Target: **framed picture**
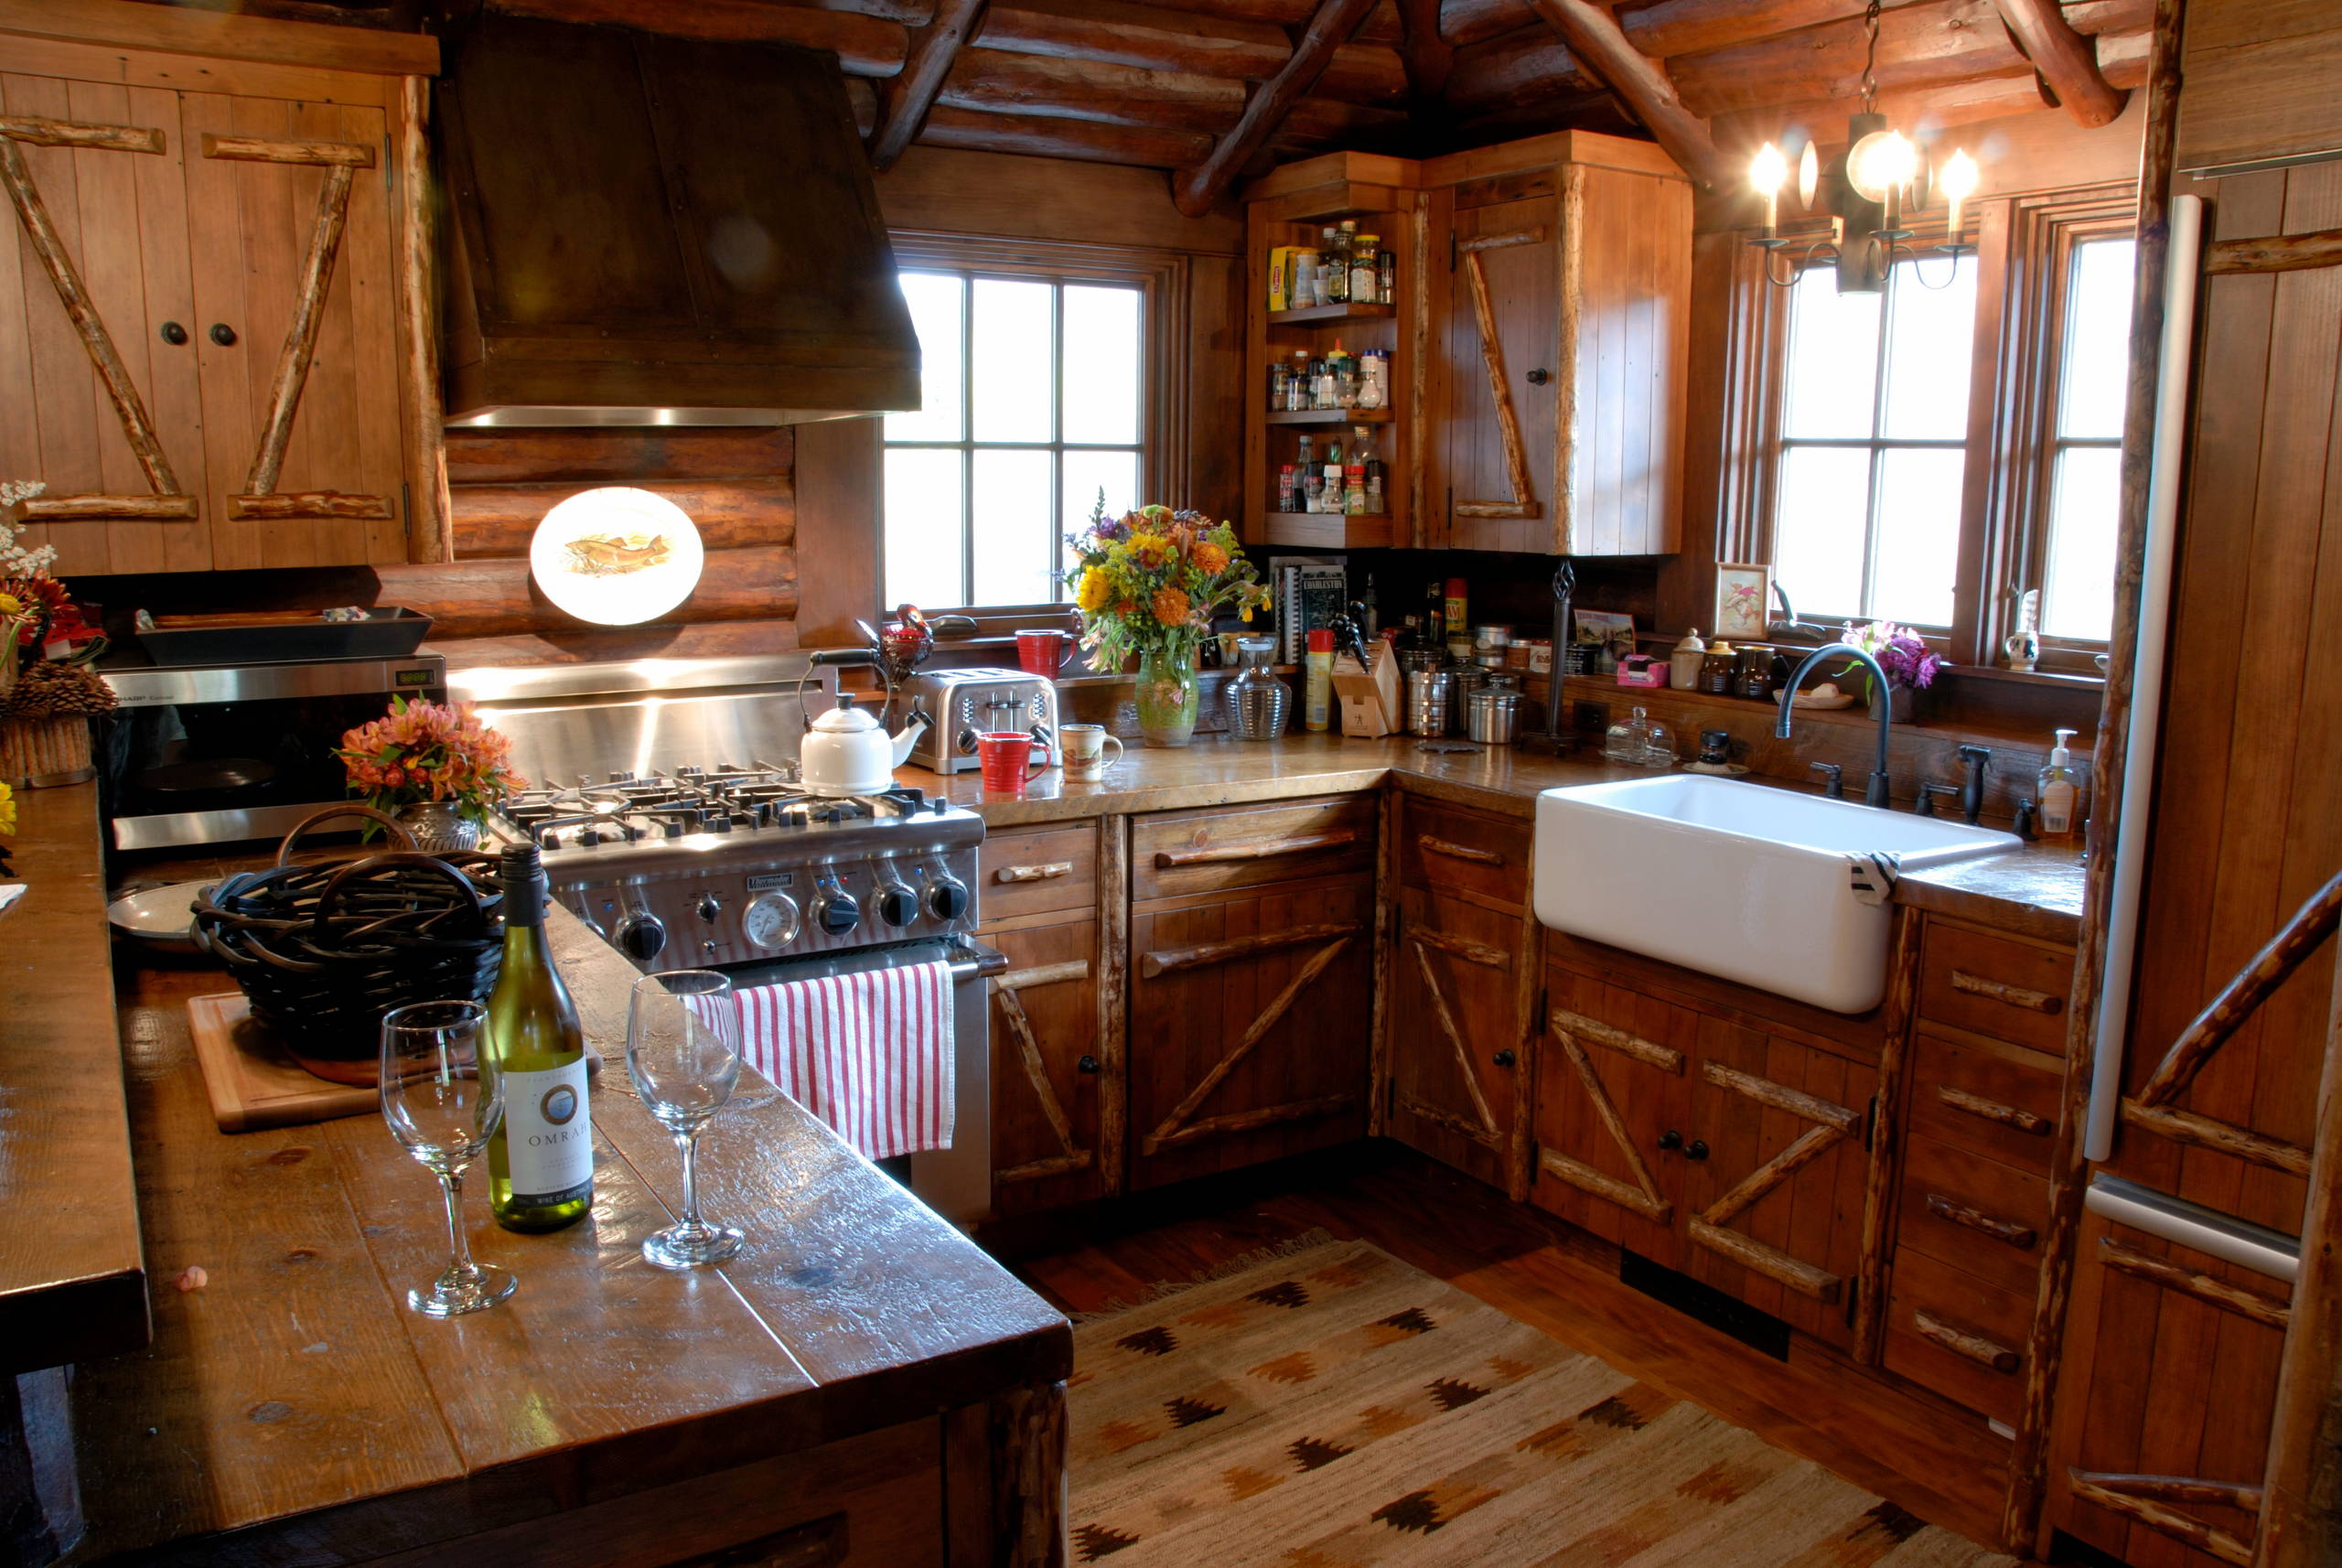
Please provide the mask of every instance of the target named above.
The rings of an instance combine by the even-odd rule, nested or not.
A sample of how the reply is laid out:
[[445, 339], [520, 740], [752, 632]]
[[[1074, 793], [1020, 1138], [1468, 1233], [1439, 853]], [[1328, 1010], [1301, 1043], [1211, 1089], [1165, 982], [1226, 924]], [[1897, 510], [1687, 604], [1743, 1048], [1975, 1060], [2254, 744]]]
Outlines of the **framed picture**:
[[1634, 620], [1630, 614], [1583, 609], [1574, 610], [1574, 639], [1579, 645], [1608, 647], [1621, 655], [1634, 650]]
[[1760, 639], [1766, 636], [1769, 622], [1770, 568], [1765, 564], [1718, 564], [1714, 636], [1730, 640]]

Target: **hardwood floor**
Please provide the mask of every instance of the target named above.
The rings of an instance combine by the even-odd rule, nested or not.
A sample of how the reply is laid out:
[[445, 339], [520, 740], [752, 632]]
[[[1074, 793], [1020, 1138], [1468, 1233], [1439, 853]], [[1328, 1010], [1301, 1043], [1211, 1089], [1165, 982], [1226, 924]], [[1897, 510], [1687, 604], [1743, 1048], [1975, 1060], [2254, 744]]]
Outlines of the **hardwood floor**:
[[984, 1238], [1030, 1285], [1069, 1313], [1094, 1312], [1136, 1300], [1152, 1286], [1202, 1275], [1241, 1255], [1320, 1228], [1340, 1238], [1360, 1237], [1521, 1320], [1814, 1461], [1929, 1520], [1989, 1543], [2000, 1520], [2008, 1446], [1976, 1416], [1855, 1373], [1825, 1349], [1798, 1339], [1784, 1364], [1619, 1283], [1615, 1249], [1393, 1144], [1360, 1144], [1116, 1201], [1112, 1206], [1041, 1219]]

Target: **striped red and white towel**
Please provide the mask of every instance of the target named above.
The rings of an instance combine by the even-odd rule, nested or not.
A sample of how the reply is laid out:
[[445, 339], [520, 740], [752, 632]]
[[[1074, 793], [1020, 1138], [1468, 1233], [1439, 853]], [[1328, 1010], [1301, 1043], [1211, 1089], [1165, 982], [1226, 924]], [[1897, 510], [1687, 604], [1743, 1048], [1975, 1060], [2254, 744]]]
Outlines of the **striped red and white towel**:
[[873, 1160], [951, 1146], [953, 1134], [955, 1074], [952, 979], [950, 963], [941, 961], [746, 989], [740, 992], [745, 1059]]

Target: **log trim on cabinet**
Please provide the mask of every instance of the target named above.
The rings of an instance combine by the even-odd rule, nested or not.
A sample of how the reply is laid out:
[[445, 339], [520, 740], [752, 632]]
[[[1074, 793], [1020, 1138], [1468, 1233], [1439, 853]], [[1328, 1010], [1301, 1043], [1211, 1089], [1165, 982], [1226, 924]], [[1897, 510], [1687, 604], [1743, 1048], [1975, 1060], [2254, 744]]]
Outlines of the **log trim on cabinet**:
[[1962, 1329], [1923, 1308], [1914, 1311], [1913, 1330], [1923, 1339], [1976, 1364], [2003, 1374], [2014, 1373], [2021, 1364], [2020, 1353], [1984, 1336]]
[[1954, 968], [1948, 982], [1954, 991], [2001, 1003], [2012, 1007], [2046, 1015], [2055, 1015], [2064, 1009], [2064, 998]]
[[1826, 1303], [1839, 1300], [1842, 1283], [1839, 1275], [1726, 1227], [1730, 1221], [1788, 1181], [1798, 1171], [1843, 1142], [1862, 1123], [1862, 1113], [1714, 1061], [1703, 1061], [1702, 1072], [1708, 1083], [1814, 1124], [1773, 1157], [1761, 1164], [1688, 1223], [1690, 1239], [1796, 1292]]
[[2203, 271], [2208, 275], [2271, 274], [2342, 265], [2342, 229], [2305, 233], [2218, 241], [2208, 246]]
[[1090, 960], [1084, 959], [1015, 971], [993, 977], [986, 983], [1016, 1045], [1018, 1060], [1044, 1117], [1060, 1146], [1060, 1154], [995, 1172], [995, 1183], [1008, 1184], [1038, 1179], [1088, 1168], [1094, 1159], [1094, 1151], [1079, 1146], [1072, 1123], [1052, 1086], [1036, 1033], [1018, 993], [1026, 989], [1088, 979], [1093, 971]]
[[1471, 940], [1433, 929], [1416, 929], [1408, 933], [1410, 940], [1422, 946], [1435, 949], [1469, 963], [1499, 971], [1509, 971], [1512, 966], [1512, 954], [1500, 948]]
[[1550, 1013], [1550, 1026], [1555, 1034], [1577, 1036], [1618, 1054], [1624, 1055], [1672, 1076], [1682, 1076], [1686, 1066], [1682, 1053], [1570, 1010], [1555, 1007]]
[[1364, 929], [1361, 926], [1324, 924], [1295, 928], [1289, 930], [1176, 949], [1150, 950], [1142, 955], [1140, 969], [1143, 977], [1152, 979], [1167, 972], [1218, 964], [1335, 937], [1348, 938]]
[[1099, 950], [1101, 958], [1097, 984], [1098, 1053], [1101, 1063], [1097, 1137], [1101, 1161], [1101, 1192], [1106, 1197], [1119, 1196], [1124, 1189], [1128, 1176], [1126, 1143], [1129, 1109], [1126, 1075], [1130, 992], [1129, 968], [1123, 956], [1129, 950], [1131, 817], [1117, 813], [1104, 818], [1100, 830], [1097, 895]]
[[2030, 1250], [2039, 1240], [2036, 1228], [1998, 1218], [1946, 1195], [1930, 1192], [1924, 1197], [1925, 1211], [1939, 1219], [2021, 1251]]
[[2034, 1136], [2047, 1136], [2055, 1130], [2055, 1123], [2036, 1113], [2005, 1104], [1953, 1085], [1938, 1085], [1936, 1090], [1937, 1099], [1950, 1109]]
[[152, 154], [165, 151], [162, 133], [141, 128], [21, 118], [0, 122], [0, 185], [5, 185], [32, 249], [100, 377], [133, 454], [155, 495], [177, 498], [183, 494], [134, 382], [62, 242], [17, 143], [48, 146], [86, 146]]
[[2285, 1301], [2132, 1249], [2110, 1237], [2100, 1237], [2100, 1262], [2112, 1271], [2141, 1279], [2283, 1333], [2291, 1320], [2291, 1308]]
[[2121, 1104], [2122, 1121], [2148, 1133], [2192, 1146], [2220, 1152], [2291, 1176], [2307, 1177], [2312, 1165], [2310, 1150], [2201, 1113], [2163, 1107], [2144, 1106], [2134, 1099], [2125, 1098]]
[[[1477, 1126], [1458, 1129], [1485, 1146], [1494, 1149], [1502, 1142], [1501, 1129], [1474, 1067], [1471, 1051], [1429, 957], [1429, 949], [1456, 941], [1453, 938], [1439, 943], [1426, 942], [1423, 931], [1410, 931], [1411, 946], [1420, 974], [1433, 1004], [1434, 1016], [1451, 1050], [1477, 1121]], [[1457, 946], [1477, 946], [1457, 941]]]
[[1269, 841], [1217, 845], [1207, 845], [1155, 852], [1153, 862], [1157, 869], [1172, 869], [1199, 865], [1244, 862], [1322, 852], [1348, 846], [1358, 842], [1359, 834], [1351, 831], [1338, 831]]
[[[1552, 1033], [1576, 1074], [1597, 1117], [1626, 1160], [1635, 1180], [1631, 1186], [1569, 1156], [1546, 1148], [1539, 1151], [1540, 1166], [1563, 1181], [1660, 1224], [1668, 1223], [1674, 1208], [1661, 1194], [1649, 1166], [1574, 1027], [1563, 1020], [1592, 1023], [1574, 1014], [1557, 1009], [1551, 1015]], [[1620, 1039], [1634, 1038], [1597, 1025]], [[1630, 1051], [1624, 1053], [1648, 1062], [1650, 1058]]]
[[1506, 856], [1499, 853], [1426, 835], [1416, 839], [1417, 846], [1424, 853], [1481, 865], [1500, 867], [1507, 864]]
[[[2170, 1482], [2178, 1478], [2122, 1477], [2068, 1468], [2068, 1484], [2077, 1499], [2119, 1513], [2183, 1544], [2193, 1547], [2234, 1568], [2253, 1568], [2254, 1552], [2251, 1542], [2176, 1510], [2157, 1498], [2110, 1484], [2137, 1481]], [[2196, 1483], [2208, 1487], [2218, 1483]]]
[[[1229, 1132], [1246, 1131], [1276, 1122], [1332, 1113], [1358, 1103], [1359, 1096], [1348, 1094], [1234, 1114], [1203, 1122], [1188, 1121], [1219, 1086], [1234, 1071], [1291, 1008], [1296, 999], [1346, 950], [1360, 927], [1309, 928], [1319, 936], [1330, 929], [1340, 934], [1307, 960], [1285, 986], [1252, 1022], [1235, 1046], [1194, 1086], [1142, 1144], [1142, 1153], [1150, 1156], [1166, 1148]], [[1239, 950], [1176, 967], [1195, 967], [1197, 962], [1221, 961], [1245, 953], [1296, 945], [1296, 940], [1253, 939], [1249, 941], [1211, 944], [1212, 949]], [[1307, 941], [1316, 938], [1288, 932], [1285, 936]], [[1206, 952], [1209, 949], [1189, 949], [1188, 953]]]
[[1507, 500], [1455, 500], [1454, 514], [1466, 517], [1532, 519], [1542, 516], [1542, 506], [1535, 500], [1518, 412], [1513, 402], [1502, 345], [1498, 333], [1493, 301], [1480, 257], [1483, 251], [1543, 243], [1546, 232], [1542, 225], [1528, 230], [1477, 236], [1456, 242], [1461, 268], [1466, 278], [1484, 368], [1488, 379], [1510, 493]]

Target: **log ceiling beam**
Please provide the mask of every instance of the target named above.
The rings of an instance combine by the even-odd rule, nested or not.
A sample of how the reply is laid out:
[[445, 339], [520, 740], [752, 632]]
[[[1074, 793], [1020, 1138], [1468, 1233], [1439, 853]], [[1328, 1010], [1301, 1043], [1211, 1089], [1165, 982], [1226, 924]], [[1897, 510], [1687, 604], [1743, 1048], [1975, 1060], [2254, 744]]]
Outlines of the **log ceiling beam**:
[[940, 105], [929, 113], [919, 142], [929, 145], [1172, 169], [1193, 166], [1209, 154], [1213, 138], [1194, 133], [1040, 116], [986, 113]]
[[[1809, 28], [1859, 20], [1864, 9], [1863, 0], [1658, 0], [1654, 3], [1619, 10], [1620, 28], [1639, 50], [1655, 58], [1667, 59], [1739, 46]], [[2076, 0], [2061, 7], [2067, 24], [2083, 34], [2144, 28], [2151, 20], [2152, 0]], [[1519, 0], [1450, 0], [1449, 36], [1464, 41], [1456, 30], [1456, 12], [1485, 10]], [[1914, 0], [1885, 0], [1888, 12], [1911, 4]]]
[[1200, 164], [1174, 175], [1173, 192], [1176, 207], [1187, 217], [1201, 217], [1223, 197], [1246, 162], [1268, 143], [1295, 104], [1314, 88], [1329, 65], [1336, 48], [1350, 38], [1378, 0], [1322, 0], [1284, 67], [1251, 96], [1236, 125], [1221, 136]]
[[2068, 113], [2085, 129], [2108, 124], [2121, 113], [2128, 94], [2111, 85], [2100, 70], [2090, 44], [2068, 22], [2056, 0], [1994, 0], [2001, 16], [2036, 70]]
[[[1003, 53], [980, 47], [963, 50], [939, 93], [937, 102], [972, 112], [1054, 117], [1188, 131], [1217, 137], [1238, 123], [1248, 99], [1243, 82], [1218, 77]], [[1402, 111], [1307, 97], [1295, 104], [1284, 127], [1285, 136], [1310, 141], [1386, 138], [1405, 129], [1409, 117]]]
[[[994, 0], [978, 43], [987, 50], [1219, 77], [1230, 81], [1262, 81], [1276, 73], [1293, 51], [1290, 38], [1282, 28], [1268, 24], [1215, 17], [1165, 6], [1114, 0]], [[1399, 53], [1386, 44], [1354, 42], [1339, 46], [1316, 91], [1324, 96], [1370, 103], [1399, 103], [1408, 93], [1408, 79]]]
[[933, 22], [911, 33], [902, 70], [879, 89], [877, 124], [867, 143], [872, 169], [882, 173], [892, 167], [919, 133], [962, 46], [983, 27], [988, 0], [939, 0]]
[[1530, 0], [1533, 9], [1560, 35], [1573, 55], [1606, 85], [1694, 181], [1719, 190], [1730, 184], [1730, 175], [1704, 121], [1686, 108], [1665, 68], [1628, 42], [1611, 12], [1593, 0]]
[[1398, 0], [1403, 28], [1401, 48], [1410, 95], [1421, 102], [1436, 103], [1444, 92], [1454, 61], [1455, 48], [1441, 34], [1442, 0]]
[[549, 20], [622, 26], [679, 37], [725, 41], [783, 43], [833, 52], [847, 75], [891, 78], [902, 70], [909, 38], [901, 22], [858, 12], [761, 3], [757, 0], [496, 0], [497, 10]]
[[1607, 90], [1585, 71], [1549, 26], [1538, 21], [1527, 31], [1457, 48], [1445, 94], [1449, 107], [1460, 117], [1476, 117], [1497, 111], [1526, 107]]

